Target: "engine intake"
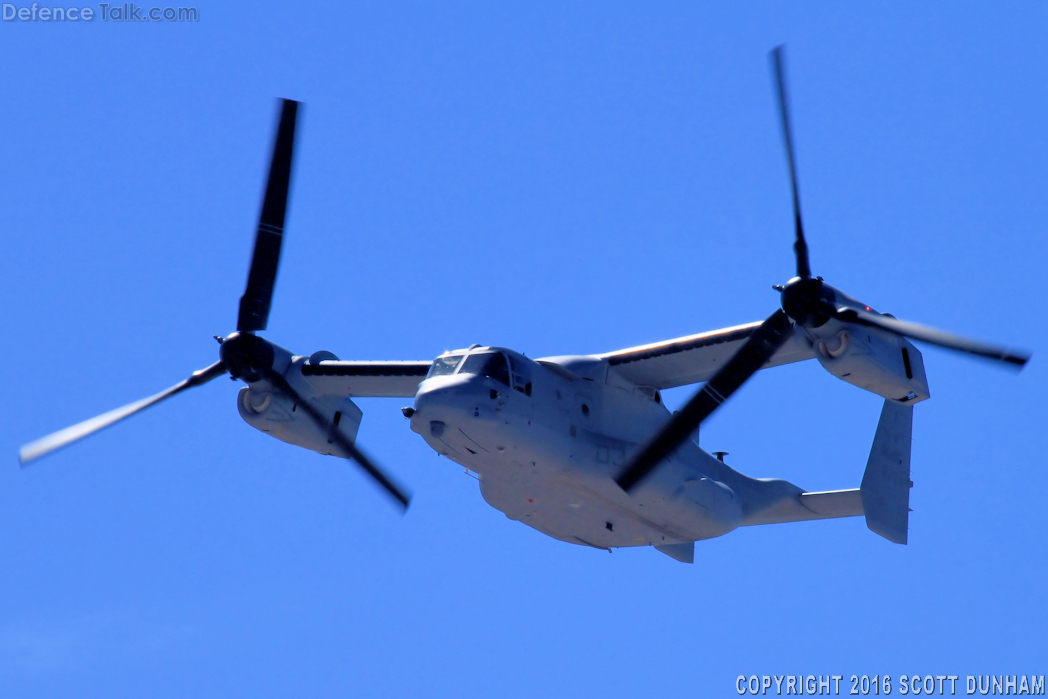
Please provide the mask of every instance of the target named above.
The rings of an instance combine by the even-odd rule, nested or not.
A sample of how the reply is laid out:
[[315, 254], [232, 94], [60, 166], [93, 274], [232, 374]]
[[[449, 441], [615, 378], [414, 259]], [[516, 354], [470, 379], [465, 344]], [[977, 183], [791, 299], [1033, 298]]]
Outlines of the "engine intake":
[[[246, 386], [238, 394], [237, 406], [241, 416], [248, 424], [265, 433], [287, 443], [315, 451], [322, 454], [345, 457], [327, 434], [323, 433], [305, 413], [298, 410], [295, 404], [283, 397], [260, 387], [256, 390]], [[305, 398], [322, 414], [329, 417], [337, 429], [352, 442], [355, 442], [363, 412], [347, 397], [321, 395]]]
[[813, 344], [818, 361], [832, 374], [840, 379], [897, 403], [910, 404], [930, 398], [930, 394], [921, 352], [905, 338], [876, 328], [835, 322], [832, 334], [816, 339]]

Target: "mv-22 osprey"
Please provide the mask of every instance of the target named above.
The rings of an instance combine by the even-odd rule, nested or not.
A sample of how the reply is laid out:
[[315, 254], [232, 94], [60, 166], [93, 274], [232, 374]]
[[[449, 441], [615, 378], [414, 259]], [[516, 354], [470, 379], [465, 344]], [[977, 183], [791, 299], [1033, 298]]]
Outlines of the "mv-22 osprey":
[[[477, 346], [445, 353], [433, 361], [341, 361], [328, 351], [301, 357], [256, 335], [266, 328], [282, 243], [298, 102], [283, 101], [246, 290], [241, 299], [236, 333], [220, 339], [220, 360], [169, 389], [24, 446], [19, 455], [23, 465], [176, 394], [225, 374], [245, 382], [236, 404], [246, 423], [280, 440], [324, 454], [353, 459], [405, 509], [409, 497], [355, 445], [362, 414], [353, 397], [414, 397], [414, 405], [402, 409], [411, 426], [436, 452], [478, 474], [482, 496], [493, 508], [558, 540], [603, 549], [651, 545], [679, 561], [693, 562], [695, 541], [721, 536], [741, 526], [865, 515], [869, 528], [892, 542], [907, 543], [912, 406], [930, 396], [921, 353], [907, 337], [1021, 367], [1030, 357], [951, 335], [880, 313], [812, 275], [801, 217], [780, 47], [771, 53], [792, 191], [795, 226], [796, 276], [780, 286], [781, 308], [759, 322], [597, 355], [532, 359], [506, 348]], [[700, 448], [692, 437], [704, 421], [758, 370], [813, 358], [840, 379], [885, 398], [861, 488], [810, 493], [784, 480], [748, 478]], [[661, 389], [703, 382], [702, 387], [681, 410], [671, 413], [662, 402]]]

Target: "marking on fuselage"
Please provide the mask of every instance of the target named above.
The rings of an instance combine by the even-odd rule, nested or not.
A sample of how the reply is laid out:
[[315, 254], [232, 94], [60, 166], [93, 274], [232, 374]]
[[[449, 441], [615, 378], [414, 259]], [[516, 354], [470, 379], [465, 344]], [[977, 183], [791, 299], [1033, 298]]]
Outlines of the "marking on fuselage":
[[457, 430], [467, 439], [475, 445], [479, 449], [486, 453], [490, 452], [470, 437], [460, 428]]

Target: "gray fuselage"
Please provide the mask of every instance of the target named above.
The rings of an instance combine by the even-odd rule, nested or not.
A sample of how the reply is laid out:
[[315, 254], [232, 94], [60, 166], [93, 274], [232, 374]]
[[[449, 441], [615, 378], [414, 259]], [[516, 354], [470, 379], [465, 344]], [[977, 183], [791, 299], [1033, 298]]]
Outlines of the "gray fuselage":
[[493, 364], [497, 353], [510, 361], [512, 378], [498, 368], [481, 373], [467, 373], [469, 363], [479, 366], [479, 357], [462, 363], [460, 354], [444, 355], [448, 362], [461, 361], [456, 373], [432, 374], [419, 385], [410, 425], [436, 452], [478, 474], [484, 500], [508, 516], [561, 541], [601, 548], [672, 544], [711, 538], [728, 533], [743, 523], [743, 498], [725, 482], [754, 481], [731, 470], [690, 440], [628, 496], [614, 481], [632, 450], [658, 430], [670, 416], [657, 391], [608, 378], [608, 365], [598, 361], [573, 362], [569, 357], [537, 362], [500, 348], [481, 348], [468, 356], [483, 355]]

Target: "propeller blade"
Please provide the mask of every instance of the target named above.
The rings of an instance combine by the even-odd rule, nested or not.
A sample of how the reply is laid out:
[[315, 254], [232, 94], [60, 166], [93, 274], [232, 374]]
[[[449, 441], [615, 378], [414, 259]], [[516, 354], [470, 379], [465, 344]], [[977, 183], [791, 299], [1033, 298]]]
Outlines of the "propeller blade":
[[266, 329], [280, 256], [292, 164], [298, 102], [284, 99], [282, 103], [281, 115], [275, 141], [246, 290], [240, 301], [237, 331], [250, 332]]
[[796, 233], [796, 240], [794, 246], [797, 264], [797, 276], [803, 279], [811, 277], [808, 249], [804, 235], [799, 198], [792, 134], [789, 117], [787, 96], [784, 73], [784, 46], [780, 45], [771, 52], [771, 56], [780, 111], [780, 119], [784, 137], [792, 194]]
[[59, 431], [21, 447], [19, 454], [19, 463], [23, 466], [47, 454], [90, 435], [187, 389], [205, 384], [213, 379], [226, 373], [226, 366], [220, 361], [204, 369], [193, 373], [190, 377], [176, 385], [150, 397], [145, 398]]
[[911, 322], [901, 321], [892, 317], [860, 309], [847, 308], [838, 310], [836, 315], [838, 319], [881, 328], [903, 336], [953, 350], [962, 352], [1005, 363], [1021, 369], [1032, 356], [1028, 353], [1008, 350], [949, 334], [939, 330]]
[[770, 359], [775, 352], [788, 340], [792, 333], [792, 325], [786, 313], [780, 309], [763, 322], [736, 353], [691, 399], [681, 410], [677, 411], [663, 429], [643, 446], [616, 479], [619, 486], [628, 492], [647, 476], [666, 458], [694, 433], [695, 429]]
[[265, 374], [268, 381], [288, 399], [297, 404], [310, 418], [324, 432], [341, 448], [348, 457], [355, 461], [406, 510], [410, 501], [409, 497], [395, 484], [352, 442], [343, 435], [336, 426], [307, 401], [302, 398], [281, 374], [271, 369]]

